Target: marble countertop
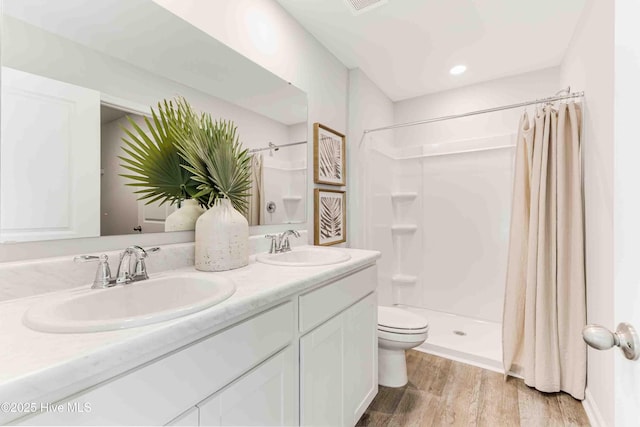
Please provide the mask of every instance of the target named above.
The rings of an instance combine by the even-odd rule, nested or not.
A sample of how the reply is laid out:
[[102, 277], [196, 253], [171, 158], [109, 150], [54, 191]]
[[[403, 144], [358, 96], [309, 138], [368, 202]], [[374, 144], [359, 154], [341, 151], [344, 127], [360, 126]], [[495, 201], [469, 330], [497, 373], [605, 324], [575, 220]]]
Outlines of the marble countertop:
[[[46, 403], [54, 402], [161, 356], [208, 335], [249, 313], [253, 312], [294, 294], [308, 289], [375, 262], [380, 256], [379, 252], [353, 249], [334, 249], [348, 252], [352, 258], [344, 263], [314, 267], [281, 267], [256, 262], [253, 255], [248, 266], [234, 270], [216, 273], [198, 272], [203, 275], [217, 275], [231, 279], [236, 285], [236, 292], [230, 298], [215, 306], [181, 318], [135, 328], [93, 333], [76, 333], [56, 334], [39, 332], [26, 327], [22, 321], [25, 311], [33, 305], [62, 292], [75, 292], [69, 290], [0, 302], [0, 402]], [[16, 418], [22, 414], [0, 413], [0, 423]], [[168, 275], [175, 272], [196, 271], [192, 266], [150, 276]]]

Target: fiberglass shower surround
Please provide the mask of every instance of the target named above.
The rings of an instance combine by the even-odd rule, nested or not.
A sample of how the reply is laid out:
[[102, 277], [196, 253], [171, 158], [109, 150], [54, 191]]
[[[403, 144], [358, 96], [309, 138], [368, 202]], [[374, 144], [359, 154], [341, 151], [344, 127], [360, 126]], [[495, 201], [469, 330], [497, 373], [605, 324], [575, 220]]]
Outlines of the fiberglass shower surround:
[[513, 166], [513, 135], [503, 135], [447, 143], [440, 146], [430, 145], [414, 146], [385, 152], [383, 147], [370, 149], [367, 163], [370, 171], [390, 171], [386, 174], [370, 173], [368, 178], [370, 203], [376, 209], [370, 209], [369, 248], [380, 250], [384, 254], [379, 263], [379, 292], [381, 305], [398, 305], [426, 318], [430, 324], [429, 337], [420, 349], [443, 356], [456, 356], [451, 352], [462, 353], [474, 363], [497, 370], [500, 366], [501, 354], [500, 335], [508, 243]]
[[[508, 249], [516, 138], [518, 119], [526, 102], [504, 115], [506, 123], [513, 123], [510, 133], [491, 134], [493, 129], [477, 130], [477, 137], [462, 139], [456, 136], [456, 127], [469, 121], [468, 116], [500, 111], [503, 107], [466, 115], [445, 117], [450, 127], [448, 134], [423, 131], [434, 126], [394, 126], [392, 138], [390, 131], [366, 134], [363, 139], [367, 168], [365, 180], [367, 248], [380, 250], [384, 255], [379, 263], [379, 297], [381, 305], [399, 305], [426, 317], [430, 324], [430, 336], [420, 349], [440, 355], [460, 358], [485, 367], [500, 370], [502, 366], [501, 330]], [[419, 123], [432, 123], [443, 120], [439, 118]]]

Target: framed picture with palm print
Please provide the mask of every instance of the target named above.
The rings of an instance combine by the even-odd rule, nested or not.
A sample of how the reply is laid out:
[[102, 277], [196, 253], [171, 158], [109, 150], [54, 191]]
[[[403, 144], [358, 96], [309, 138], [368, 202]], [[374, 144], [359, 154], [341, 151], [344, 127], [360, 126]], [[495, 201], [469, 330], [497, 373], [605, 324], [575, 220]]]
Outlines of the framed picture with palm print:
[[314, 245], [327, 246], [345, 242], [346, 240], [346, 191], [322, 189], [315, 189], [314, 230]]
[[319, 123], [314, 123], [314, 182], [317, 184], [323, 184], [339, 186], [346, 186], [346, 141], [344, 135]]

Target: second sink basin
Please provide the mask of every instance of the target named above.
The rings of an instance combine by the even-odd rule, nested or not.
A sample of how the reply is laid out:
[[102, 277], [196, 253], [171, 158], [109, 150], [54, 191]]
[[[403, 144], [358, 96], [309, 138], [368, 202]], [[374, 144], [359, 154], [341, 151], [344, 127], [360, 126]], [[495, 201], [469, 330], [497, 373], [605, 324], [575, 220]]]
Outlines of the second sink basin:
[[349, 260], [351, 256], [345, 252], [335, 249], [330, 249], [315, 247], [303, 247], [301, 248], [296, 248], [291, 251], [277, 254], [261, 254], [256, 257], [257, 261], [267, 264], [296, 267], [303, 266], [317, 266], [334, 264], [344, 262]]
[[135, 327], [180, 317], [208, 308], [229, 298], [235, 291], [235, 286], [230, 280], [223, 278], [209, 278], [191, 274], [182, 274], [150, 279], [125, 285], [119, 285], [108, 289], [80, 291], [35, 305], [26, 312], [24, 319], [25, 324], [32, 329], [47, 332], [94, 332]]

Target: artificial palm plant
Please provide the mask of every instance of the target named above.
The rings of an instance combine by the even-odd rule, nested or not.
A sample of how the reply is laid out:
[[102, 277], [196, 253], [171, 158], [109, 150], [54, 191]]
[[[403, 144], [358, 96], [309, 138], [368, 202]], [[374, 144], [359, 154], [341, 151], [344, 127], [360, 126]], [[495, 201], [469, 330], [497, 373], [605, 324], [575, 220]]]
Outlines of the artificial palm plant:
[[227, 198], [238, 211], [246, 213], [251, 182], [250, 157], [248, 150], [244, 150], [237, 134], [237, 128], [232, 121], [218, 120], [214, 121], [209, 114], [195, 114], [189, 104], [182, 98], [177, 101], [178, 112], [186, 119], [183, 127], [179, 122], [172, 124], [172, 130], [178, 151], [184, 161], [182, 168], [189, 172], [192, 178], [197, 184], [198, 192], [194, 195], [203, 205], [211, 207], [217, 198]]
[[198, 192], [197, 188], [198, 184], [192, 177], [188, 164], [184, 157], [180, 155], [175, 140], [176, 128], [185, 134], [191, 126], [192, 118], [184, 116], [188, 113], [192, 113], [191, 109], [175, 108], [172, 102], [166, 100], [162, 103], [158, 103], [157, 112], [152, 109], [152, 119], [144, 118], [148, 133], [131, 118], [127, 117], [132, 130], [122, 128], [127, 136], [122, 138], [125, 144], [122, 149], [128, 156], [118, 156], [122, 161], [121, 166], [135, 174], [122, 174], [120, 175], [133, 181], [125, 185], [141, 188], [134, 193], [139, 194], [139, 200], [146, 200], [146, 204], [159, 201], [161, 205], [167, 202], [173, 204], [182, 200], [194, 197]]

